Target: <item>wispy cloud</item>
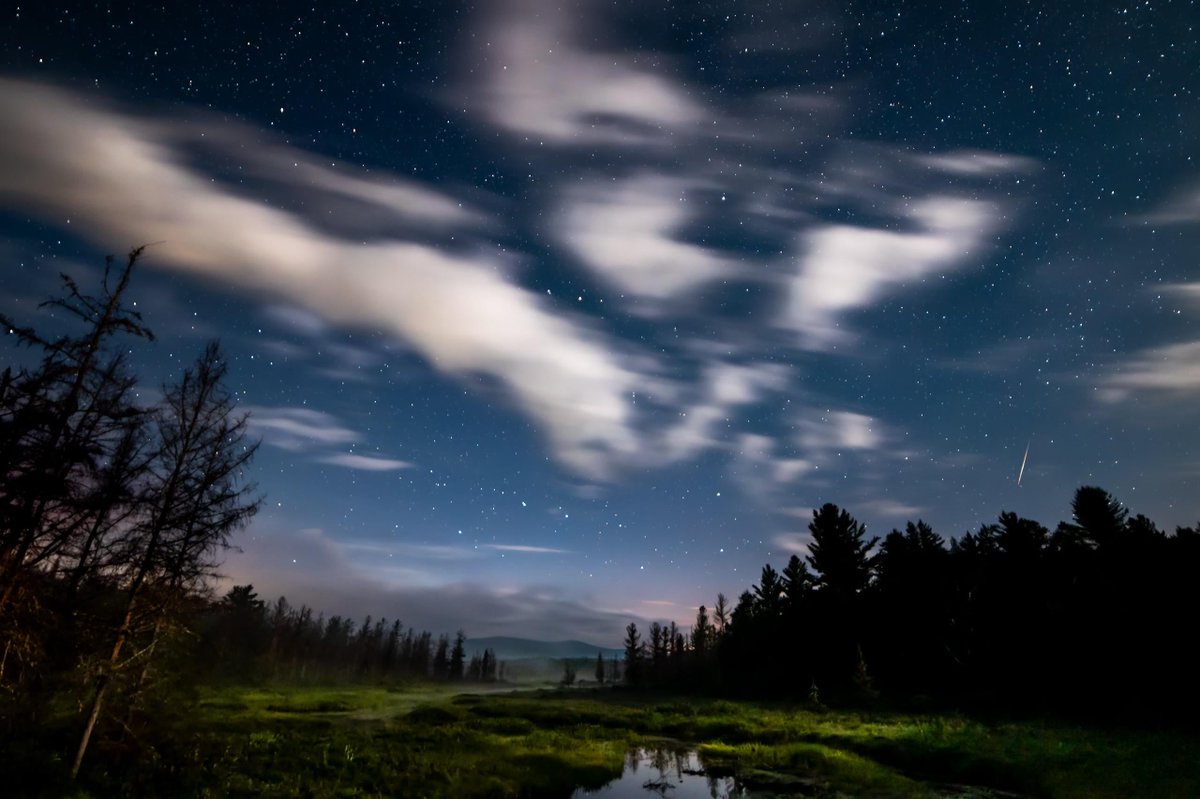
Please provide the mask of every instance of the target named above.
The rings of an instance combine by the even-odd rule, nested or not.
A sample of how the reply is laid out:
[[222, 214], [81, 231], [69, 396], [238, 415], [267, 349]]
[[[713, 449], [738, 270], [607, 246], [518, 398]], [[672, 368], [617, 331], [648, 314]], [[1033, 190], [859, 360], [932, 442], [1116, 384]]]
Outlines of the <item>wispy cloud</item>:
[[686, 195], [696, 184], [646, 172], [620, 181], [599, 180], [568, 190], [557, 227], [558, 235], [596, 273], [619, 289], [646, 298], [659, 300], [674, 298], [716, 278], [729, 275], [735, 268], [734, 262], [705, 247], [679, 240], [678, 234], [691, 217]]
[[717, 434], [721, 422], [727, 422], [737, 408], [760, 401], [767, 393], [783, 390], [787, 385], [790, 377], [789, 370], [781, 365], [761, 363], [739, 364], [713, 360], [708, 365], [701, 388], [703, 392], [694, 404], [685, 405], [676, 423], [665, 428], [658, 443], [651, 452], [652, 459], [659, 464], [684, 461], [713, 446], [729, 445], [728, 435]]
[[548, 547], [527, 545], [507, 544], [485, 544], [480, 546], [481, 548], [505, 552], [511, 552], [531, 554], [570, 554], [570, 550]]
[[380, 543], [360, 542], [345, 546], [320, 529], [290, 530], [263, 530], [260, 526], [242, 539], [241, 551], [231, 555], [223, 567], [227, 585], [252, 583], [262, 597], [287, 596], [294, 606], [304, 603], [328, 614], [341, 614], [357, 619], [368, 613], [376, 617], [401, 618], [405, 624], [439, 633], [465, 627], [471, 636], [512, 635], [550, 640], [580, 639], [601, 645], [617, 646], [632, 615], [606, 610], [594, 597], [571, 593], [560, 588], [532, 585], [492, 588], [461, 581], [447, 582], [444, 571], [435, 561], [457, 561], [471, 556], [471, 549]]
[[248, 413], [248, 426], [251, 432], [261, 436], [265, 444], [292, 451], [300, 451], [315, 447], [356, 442], [360, 440], [360, 435], [347, 427], [339, 420], [330, 414], [313, 409], [300, 407], [281, 407], [248, 406], [241, 408]]
[[1191, 185], [1179, 189], [1155, 208], [1140, 216], [1135, 220], [1141, 223], [1151, 225], [1179, 225], [1200, 222], [1200, 185]]
[[796, 441], [805, 451], [823, 453], [836, 449], [867, 450], [877, 449], [884, 441], [881, 422], [873, 417], [850, 411], [829, 411], [816, 416], [807, 411], [796, 414]]
[[1038, 161], [1027, 157], [977, 150], [956, 150], [948, 152], [918, 156], [918, 162], [931, 168], [955, 175], [978, 177], [988, 177], [1005, 174], [1034, 172], [1038, 167]]
[[[439, 370], [452, 375], [486, 374], [496, 379], [524, 412], [539, 422], [561, 462], [582, 475], [602, 478], [611, 472], [613, 458], [637, 450], [629, 394], [638, 381], [593, 329], [548, 307], [545, 300], [509, 281], [496, 257], [446, 250], [413, 241], [352, 242], [326, 232], [315, 221], [253, 201], [188, 167], [172, 149], [180, 127], [165, 119], [153, 123], [99, 106], [71, 93], [38, 84], [4, 80], [0, 85], [0, 198], [7, 203], [68, 216], [106, 245], [120, 249], [150, 237], [165, 240], [150, 260], [306, 309], [332, 324], [378, 328], [402, 338]], [[361, 201], [379, 204], [377, 188], [360, 192]], [[339, 190], [354, 191], [363, 181], [338, 182]], [[397, 213], [397, 203], [387, 203], [387, 213]], [[293, 184], [294, 193], [304, 193], [304, 184]]]
[[248, 426], [252, 434], [260, 435], [265, 444], [293, 452], [308, 454], [312, 461], [360, 471], [383, 472], [411, 468], [414, 463], [382, 456], [348, 452], [329, 451], [336, 445], [362, 442], [361, 434], [345, 425], [341, 420], [331, 414], [310, 408], [286, 406], [282, 407], [248, 406], [242, 409], [248, 413]]
[[804, 235], [804, 251], [790, 289], [790, 301], [779, 322], [802, 333], [806, 345], [821, 348], [847, 337], [839, 325], [839, 315], [867, 307], [893, 290], [965, 266], [993, 231], [998, 209], [989, 202], [948, 196], [935, 196], [914, 203], [903, 210], [902, 217], [916, 229], [906, 232], [839, 224], [820, 227]]
[[414, 465], [410, 462], [380, 457], [349, 453], [339, 453], [320, 457], [316, 460], [319, 462], [355, 470], [374, 471], [392, 471], [410, 468]]
[[803, 557], [807, 556], [810, 552], [809, 548], [811, 541], [811, 534], [807, 533], [782, 533], [775, 536], [772, 540], [775, 546], [787, 553], [799, 555]]
[[1146, 349], [1114, 367], [1100, 382], [1101, 398], [1114, 402], [1121, 401], [1143, 393], [1155, 393], [1194, 400], [1195, 392], [1200, 391], [1200, 340]]
[[[585, 48], [587, 25], [601, 22], [585, 5], [549, 5], [539, 0], [509, 0], [489, 4], [484, 27], [491, 45], [480, 57], [475, 73], [487, 76], [482, 85], [472, 84], [458, 101], [483, 112], [492, 124], [513, 134], [555, 144], [623, 143], [644, 145], [665, 141], [673, 130], [699, 124], [703, 114], [683, 86], [657, 70], [642, 68], [632, 53]], [[649, 53], [653, 62], [661, 65], [663, 56]]]

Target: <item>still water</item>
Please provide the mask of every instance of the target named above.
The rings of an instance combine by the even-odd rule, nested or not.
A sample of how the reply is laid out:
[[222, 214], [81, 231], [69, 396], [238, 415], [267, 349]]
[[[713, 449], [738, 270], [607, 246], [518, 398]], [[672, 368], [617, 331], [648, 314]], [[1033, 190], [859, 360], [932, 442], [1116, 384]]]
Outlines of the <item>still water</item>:
[[[780, 799], [814, 795], [823, 787], [818, 780], [772, 774], [767, 789], [763, 784], [764, 774], [759, 774], [753, 790], [741, 785], [728, 769], [703, 763], [696, 751], [667, 748], [639, 748], [627, 753], [622, 775], [598, 790], [576, 789], [571, 799], [654, 799], [659, 796], [675, 799]], [[981, 786], [934, 784], [928, 786], [931, 796], [943, 799], [1025, 799], [1017, 794]]]
[[734, 777], [705, 773], [704, 767], [695, 751], [680, 751], [668, 749], [636, 749], [627, 754], [623, 775], [597, 791], [575, 790], [571, 799], [652, 799], [656, 797], [671, 797], [675, 799], [747, 799], [761, 795], [749, 792], [737, 785]]

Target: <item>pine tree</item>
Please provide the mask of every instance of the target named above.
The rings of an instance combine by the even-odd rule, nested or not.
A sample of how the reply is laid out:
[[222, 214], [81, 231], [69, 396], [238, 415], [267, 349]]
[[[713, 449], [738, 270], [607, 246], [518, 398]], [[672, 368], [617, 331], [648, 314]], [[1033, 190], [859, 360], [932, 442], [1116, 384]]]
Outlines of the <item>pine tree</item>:
[[456, 635], [449, 662], [449, 677], [453, 680], [462, 680], [464, 675], [465, 657], [465, 646], [466, 637], [463, 631], [459, 630]]
[[643, 677], [642, 666], [644, 657], [643, 646], [636, 624], [632, 622], [626, 626], [626, 636], [624, 640], [624, 656], [625, 682], [632, 686], [640, 685]]
[[867, 587], [873, 576], [874, 558], [872, 551], [878, 542], [878, 537], [866, 540], [865, 528], [844, 510], [831, 503], [827, 503], [814, 512], [809, 527], [812, 537], [807, 563], [817, 574], [815, 580], [817, 588], [825, 593], [848, 597], [859, 594]]

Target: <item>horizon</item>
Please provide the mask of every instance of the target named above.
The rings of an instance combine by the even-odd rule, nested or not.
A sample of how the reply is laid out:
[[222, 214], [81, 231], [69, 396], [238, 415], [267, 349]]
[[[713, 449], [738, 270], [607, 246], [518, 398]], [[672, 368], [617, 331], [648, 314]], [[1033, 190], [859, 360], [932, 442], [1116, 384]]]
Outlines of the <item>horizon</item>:
[[262, 446], [251, 470], [267, 501], [226, 558], [223, 580], [329, 614], [400, 618], [406, 626], [471, 636], [618, 642], [627, 622], [674, 621], [685, 627], [722, 592], [733, 602], [764, 566], [807, 551], [809, 510], [833, 501], [881, 536], [920, 518], [951, 540], [1012, 511], [1054, 529], [1079, 485], [1097, 485], [1168, 530], [1200, 521], [1195, 396], [1200, 387], [1199, 170], [1195, 160], [1195, 24], [1180, 6], [1017, 9], [994, 1], [963, 5], [954, 15], [869, 2], [848, 13], [830, 2], [780, 11], [756, 0], [731, 4], [729, 16], [581, 2], [562, 8], [511, 0], [479, 10], [450, 2], [437, 13], [365, 3], [352, 14], [308, 8], [181, 10], [146, 7], [127, 17], [88, 7], [20, 8], [0, 38], [0, 203], [5, 244], [0, 312], [49, 334], [62, 325], [41, 303], [65, 271], [91, 292], [105, 259], [151, 241], [129, 292], [159, 341], [130, 345], [146, 403], [217, 335], [230, 362], [229, 383]]

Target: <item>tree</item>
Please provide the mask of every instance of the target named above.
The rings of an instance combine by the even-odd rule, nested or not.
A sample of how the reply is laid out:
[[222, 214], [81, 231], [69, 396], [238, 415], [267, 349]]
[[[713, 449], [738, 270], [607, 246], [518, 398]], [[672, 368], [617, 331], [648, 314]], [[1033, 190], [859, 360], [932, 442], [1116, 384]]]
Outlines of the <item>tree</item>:
[[451, 652], [449, 668], [449, 677], [453, 680], [462, 680], [464, 673], [465, 649], [464, 647], [466, 639], [465, 633], [460, 629], [456, 634], [455, 640]]
[[[259, 499], [252, 496], [253, 486], [245, 482], [245, 472], [258, 446], [246, 441], [246, 417], [237, 415], [232, 396], [223, 384], [228, 370], [216, 343], [210, 343], [193, 366], [185, 370], [178, 383], [165, 387], [163, 404], [153, 414], [156, 442], [138, 497], [139, 513], [124, 538], [120, 558], [124, 610], [112, 638], [111, 651], [98, 670], [88, 716], [72, 768], [72, 776], [77, 775], [125, 647], [139, 631], [138, 624], [150, 621], [157, 636], [165, 606], [143, 605], [148, 596], [169, 596], [180, 589], [191, 588], [212, 574], [214, 556], [228, 546], [231, 535], [249, 521], [258, 510]], [[164, 587], [167, 591], [151, 592], [150, 588]]]
[[102, 540], [123, 528], [140, 459], [140, 413], [131, 396], [135, 381], [115, 340], [121, 335], [153, 340], [137, 313], [124, 306], [124, 296], [142, 248], [132, 250], [119, 271], [108, 258], [98, 298], [86, 295], [70, 277], [62, 275], [64, 293], [42, 304], [85, 324], [82, 333], [47, 339], [0, 314], [0, 325], [20, 344], [42, 350], [41, 362], [35, 369], [5, 369], [0, 375], [0, 636], [6, 640], [0, 676], [33, 667], [49, 631], [67, 635], [71, 646], [81, 639], [73, 612], [50, 622], [42, 590], [34, 585], [65, 571], [72, 575], [68, 591], [72, 596], [85, 577], [98, 575], [101, 569], [97, 556]]
[[449, 674], [449, 659], [448, 655], [449, 645], [449, 640], [447, 635], [443, 634], [439, 636], [432, 662], [433, 673], [433, 677], [438, 680], [443, 680], [447, 678]]
[[878, 601], [874, 616], [879, 619], [877, 639], [883, 651], [878, 660], [885, 678], [899, 689], [928, 692], [945, 680], [949, 659], [946, 653], [949, 643], [949, 611], [952, 594], [949, 576], [950, 555], [941, 536], [922, 520], [907, 523], [904, 533], [894, 529], [883, 540], [876, 563], [878, 576], [875, 585]]
[[632, 622], [626, 626], [626, 636], [624, 640], [624, 652], [625, 680], [627, 684], [634, 686], [639, 685], [642, 679], [642, 665], [644, 657], [643, 646], [636, 624]]
[[659, 682], [663, 677], [666, 660], [668, 643], [664, 628], [659, 622], [655, 621], [650, 624], [649, 633], [651, 676], [651, 682]]
[[814, 675], [821, 684], [847, 687], [855, 681], [862, 658], [864, 638], [871, 624], [871, 615], [867, 612], [865, 592], [874, 577], [876, 556], [872, 553], [879, 538], [866, 539], [864, 527], [847, 512], [829, 502], [814, 511], [809, 527], [812, 537], [807, 563], [817, 572], [812, 596], [814, 625], [810, 650]]
[[781, 575], [782, 588], [787, 612], [794, 616], [798, 615], [805, 599], [812, 587], [813, 577], [808, 571], [806, 563], [800, 559], [798, 555], [792, 554]]
[[723, 593], [718, 593], [717, 600], [713, 610], [713, 628], [715, 633], [718, 638], [724, 635], [729, 624], [731, 610], [726, 597]]
[[848, 512], [831, 503], [827, 503], [813, 513], [813, 518], [809, 525], [812, 540], [807, 561], [817, 574], [815, 581], [818, 590], [845, 598], [860, 594], [871, 581], [874, 570], [874, 558], [872, 551], [878, 542], [878, 537], [866, 540], [865, 527], [854, 519]]
[[1074, 524], [1062, 523], [1056, 532], [1056, 537], [1062, 546], [1081, 546], [1089, 548], [1102, 547], [1120, 538], [1125, 530], [1129, 515], [1128, 510], [1105, 490], [1095, 486], [1081, 486], [1076, 491], [1071, 504]]
[[598, 652], [594, 673], [597, 681], [602, 686], [605, 682], [605, 664], [602, 653]]
[[696, 620], [691, 635], [693, 648], [698, 657], [703, 658], [708, 650], [712, 632], [706, 607], [702, 604], [698, 609]]
[[785, 586], [778, 572], [767, 563], [762, 570], [759, 584], [753, 588], [757, 608], [755, 613], [764, 617], [776, 617], [782, 612]]
[[568, 659], [563, 659], [562, 663], [563, 667], [563, 674], [560, 680], [560, 686], [565, 687], [570, 687], [575, 684], [577, 676], [575, 665]]

